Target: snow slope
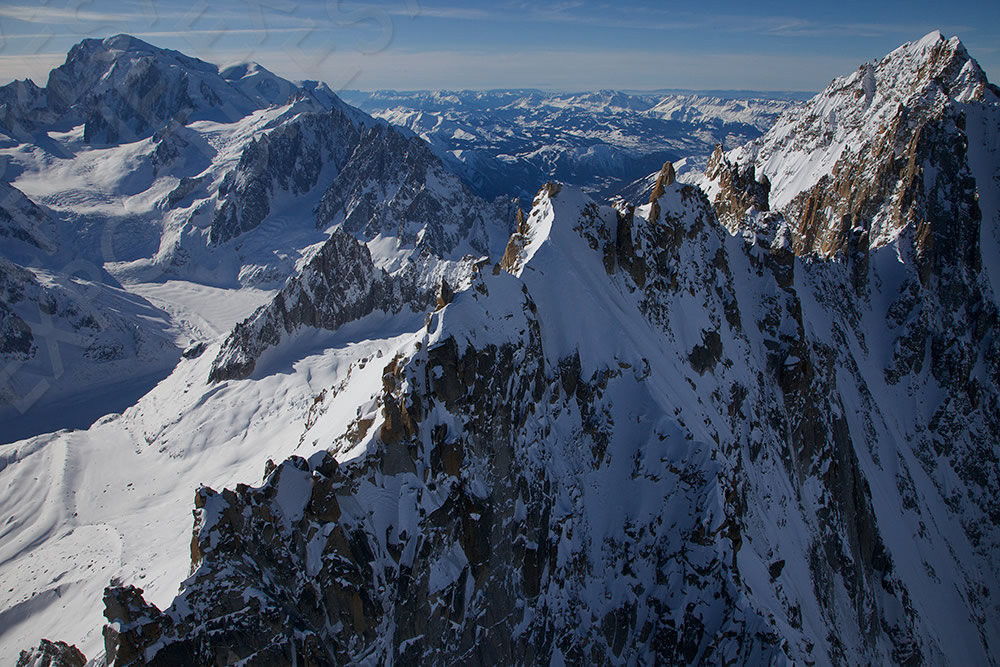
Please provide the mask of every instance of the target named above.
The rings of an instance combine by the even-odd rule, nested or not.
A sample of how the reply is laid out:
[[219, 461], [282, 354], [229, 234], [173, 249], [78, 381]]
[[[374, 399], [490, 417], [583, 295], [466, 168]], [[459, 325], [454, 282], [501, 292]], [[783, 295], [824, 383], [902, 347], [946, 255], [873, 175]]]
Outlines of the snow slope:
[[110, 579], [138, 583], [163, 605], [171, 600], [188, 571], [188, 557], [174, 558], [189, 542], [191, 496], [200, 483], [224, 486], [258, 478], [268, 458], [282, 459], [298, 450], [318, 396], [324, 388], [343, 382], [344, 395], [321, 403], [326, 419], [343, 429], [354, 416], [357, 400], [380, 386], [381, 368], [373, 362], [366, 373], [357, 369], [358, 361], [392, 356], [403, 342], [392, 337], [392, 330], [408, 330], [406, 323], [376, 317], [328, 336], [301, 336], [283, 358], [272, 358], [273, 371], [265, 381], [220, 385], [206, 383], [215, 345], [195, 360], [183, 360], [169, 377], [122, 415], [109, 415], [87, 431], [52, 434], [0, 448], [5, 523], [0, 530], [0, 577], [3, 581], [0, 620], [0, 655], [12, 656], [46, 636], [69, 636], [90, 657], [103, 650], [100, 598]]

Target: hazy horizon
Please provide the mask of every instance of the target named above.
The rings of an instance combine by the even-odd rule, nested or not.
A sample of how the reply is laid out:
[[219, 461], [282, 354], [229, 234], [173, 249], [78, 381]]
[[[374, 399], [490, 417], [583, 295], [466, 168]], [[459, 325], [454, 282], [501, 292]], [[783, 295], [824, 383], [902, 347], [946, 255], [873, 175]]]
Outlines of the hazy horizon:
[[149, 0], [92, 0], [83, 8], [42, 4], [0, 6], [0, 82], [28, 78], [43, 86], [51, 69], [63, 63], [69, 47], [83, 39], [123, 33], [221, 65], [251, 60], [291, 80], [322, 80], [336, 90], [476, 90], [533, 88], [550, 92], [575, 92], [605, 89], [637, 91], [685, 90], [785, 92], [821, 90], [833, 79], [937, 28], [949, 37], [957, 33], [994, 82], [1000, 75], [1000, 7], [967, 0], [938, 4], [840, 2], [834, 7], [775, 2], [756, 14], [732, 0], [714, 4], [712, 12], [695, 8], [673, 9], [648, 1], [611, 5], [600, 2], [568, 1], [544, 7], [517, 1], [452, 5], [424, 0], [360, 3], [289, 1], [268, 4], [230, 0], [211, 4], [186, 0], [162, 8]]

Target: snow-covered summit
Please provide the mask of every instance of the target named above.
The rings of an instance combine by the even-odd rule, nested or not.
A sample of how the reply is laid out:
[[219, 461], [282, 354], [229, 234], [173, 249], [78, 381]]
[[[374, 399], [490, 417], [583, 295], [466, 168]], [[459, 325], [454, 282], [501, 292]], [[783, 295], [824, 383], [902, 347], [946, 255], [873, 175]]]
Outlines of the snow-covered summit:
[[90, 144], [116, 144], [146, 137], [171, 121], [185, 123], [196, 120], [233, 122], [257, 110], [284, 103], [300, 89], [293, 83], [275, 75], [256, 63], [245, 63], [220, 70], [217, 66], [172, 50], [160, 48], [129, 35], [122, 34], [102, 39], [84, 39], [70, 50], [64, 63], [51, 71], [46, 88], [27, 90], [25, 82], [15, 82], [0, 89], [0, 103], [6, 102], [7, 109], [0, 114], [0, 130], [20, 138], [33, 131], [55, 125], [61, 129], [85, 123], [84, 139]]
[[937, 30], [917, 41], [904, 44], [880, 60], [862, 65], [853, 73], [836, 79], [822, 92], [805, 104], [786, 111], [764, 137], [729, 152], [728, 157], [734, 164], [753, 160], [760, 165], [772, 184], [771, 204], [780, 209], [832, 170], [833, 165], [844, 155], [856, 155], [895, 124], [903, 135], [948, 103], [983, 98], [990, 94], [985, 74], [956, 36], [947, 40]]
[[[764, 136], [718, 157], [701, 184], [713, 199], [718, 198], [724, 169], [746, 172], [753, 166], [756, 178], [768, 180], [770, 209], [784, 212], [796, 230], [795, 250], [831, 255], [843, 248], [851, 230], [864, 228], [869, 245], [880, 246], [895, 240], [904, 229], [935, 218], [935, 201], [967, 201], [971, 207], [976, 199], [969, 169], [981, 165], [987, 172], [996, 167], [996, 156], [979, 158], [976, 154], [992, 144], [979, 138], [996, 135], [999, 99], [997, 90], [957, 37], [947, 39], [936, 30], [919, 40], [903, 45], [876, 62], [863, 64], [852, 74], [835, 79], [826, 89], [804, 105], [787, 110]], [[977, 177], [989, 186], [993, 175], [985, 172]], [[736, 224], [744, 211], [736, 211], [731, 224]], [[951, 215], [955, 220], [975, 215], [971, 213]]]

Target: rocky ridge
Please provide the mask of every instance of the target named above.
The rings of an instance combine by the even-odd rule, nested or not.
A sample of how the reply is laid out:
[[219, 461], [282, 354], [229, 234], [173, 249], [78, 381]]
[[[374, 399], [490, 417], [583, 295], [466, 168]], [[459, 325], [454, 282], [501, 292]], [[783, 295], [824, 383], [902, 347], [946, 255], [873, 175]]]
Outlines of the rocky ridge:
[[460, 257], [464, 254], [490, 255], [510, 232], [503, 224], [497, 227], [497, 221], [507, 221], [513, 217], [512, 201], [501, 198], [490, 204], [471, 193], [458, 177], [447, 169], [422, 140], [402, 133], [388, 126], [379, 124], [365, 130], [349, 164], [338, 175], [324, 193], [316, 209], [317, 224], [322, 227], [339, 221], [344, 229], [364, 240], [387, 237], [397, 239], [398, 244], [441, 257]]
[[[704, 195], [692, 186], [664, 183], [658, 198], [662, 220], [649, 217], [649, 207], [599, 206], [576, 191], [549, 184], [519, 226], [498, 272], [484, 273], [431, 316], [408, 354], [385, 365], [379, 416], [329, 440], [326, 449], [267, 470], [264, 486], [198, 492], [191, 578], [173, 606], [161, 612], [144, 602], [136, 588], [108, 589], [107, 651], [148, 661], [266, 659], [432, 661], [582, 660], [899, 662], [991, 655], [996, 615], [989, 564], [997, 545], [988, 490], [1000, 480], [972, 475], [965, 461], [995, 458], [997, 381], [994, 369], [973, 367], [979, 407], [965, 403], [965, 377], [925, 384], [933, 370], [911, 370], [903, 388], [871, 360], [881, 358], [882, 330], [856, 325], [887, 316], [879, 299], [857, 298], [847, 266], [803, 262], [764, 231], [752, 244], [727, 234]], [[899, 424], [892, 406], [905, 395], [936, 415], [931, 425]], [[949, 569], [911, 562], [914, 539], [926, 553], [948, 553]], [[609, 516], [601, 509], [625, 482], [632, 499]], [[994, 337], [970, 339], [971, 355], [989, 359]], [[365, 498], [393, 497], [392, 507], [367, 512]], [[336, 451], [363, 444], [363, 456], [337, 462]], [[948, 527], [956, 518], [971, 549], [960, 548]], [[868, 264], [872, 277], [886, 278], [882, 252]], [[961, 480], [956, 488], [926, 484], [943, 474]], [[625, 336], [604, 335], [608, 313]], [[826, 322], [812, 316], [815, 302], [832, 315]], [[945, 439], [954, 450], [926, 458]]]
[[[916, 42], [906, 44], [875, 63], [867, 63], [849, 76], [838, 78], [824, 91], [804, 105], [787, 111], [765, 136], [724, 155], [717, 151], [702, 183], [711, 196], [729, 185], [722, 176], [734, 169], [747, 181], [733, 190], [745, 192], [757, 175], [763, 184], [753, 198], [759, 211], [763, 202], [782, 212], [792, 225], [794, 250], [800, 254], [816, 253], [829, 258], [859, 242], [877, 248], [891, 242], [906, 230], [916, 237], [918, 254], [930, 253], [935, 241], [946, 246], [941, 254], [958, 253], [972, 261], [980, 216], [975, 183], [969, 172], [970, 146], [967, 124], [981, 123], [984, 115], [994, 120], [999, 93], [957, 38], [947, 39], [937, 31]], [[736, 227], [746, 209], [740, 207], [725, 218]], [[960, 229], [959, 239], [945, 240]]]
[[306, 105], [306, 111], [289, 113], [289, 119], [256, 136], [242, 149], [239, 161], [234, 170], [230, 171], [219, 186], [219, 199], [211, 226], [209, 241], [217, 244], [231, 240], [259, 226], [272, 211], [273, 200], [280, 192], [292, 197], [306, 195], [315, 188], [326, 186], [347, 163], [359, 142], [364, 123], [339, 109], [316, 113], [314, 105]]
[[405, 308], [422, 312], [435, 296], [431, 291], [420, 288], [413, 273], [402, 273], [392, 276], [375, 266], [367, 247], [345, 231], [335, 230], [299, 274], [288, 282], [271, 303], [235, 327], [222, 346], [212, 367], [210, 380], [246, 379], [251, 374], [259, 357], [266, 349], [280, 344], [285, 336], [304, 328], [333, 330], [376, 311], [393, 313]]

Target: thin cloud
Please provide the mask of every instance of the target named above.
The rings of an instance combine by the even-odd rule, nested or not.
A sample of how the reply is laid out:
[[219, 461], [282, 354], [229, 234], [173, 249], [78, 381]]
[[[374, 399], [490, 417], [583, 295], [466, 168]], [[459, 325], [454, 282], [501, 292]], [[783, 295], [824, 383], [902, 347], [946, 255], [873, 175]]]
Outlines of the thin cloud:
[[[100, 22], [119, 21], [130, 16], [121, 12], [111, 13], [97, 12], [72, 8], [60, 8], [41, 6], [27, 6], [9, 5], [0, 7], [0, 17], [28, 23], [50, 24], [54, 23], [59, 24], [82, 21]], [[139, 15], [130, 15], [134, 17]]]
[[486, 10], [472, 8], [458, 7], [427, 7], [419, 6], [412, 9], [394, 9], [387, 12], [391, 15], [396, 16], [402, 16], [414, 18], [423, 17], [437, 18], [453, 20], [483, 20], [495, 15]]
[[[0, 19], [11, 19], [27, 23], [65, 25], [84, 22], [122, 24], [128, 22], [141, 22], [148, 26], [164, 21], [175, 21], [180, 25], [193, 22], [210, 20], [228, 24], [265, 23], [270, 25], [283, 24], [289, 28], [312, 18], [297, 16], [292, 13], [264, 13], [262, 7], [250, 2], [249, 8], [221, 10], [194, 6], [186, 10], [164, 10], [151, 3], [147, 5], [130, 3], [135, 8], [127, 11], [104, 12], [70, 8], [61, 8], [44, 6], [6, 5], [0, 7]], [[7, 35], [8, 39], [19, 35]]]
[[[878, 23], [868, 24], [864, 23], [822, 24], [810, 21], [803, 21], [796, 24], [792, 23], [774, 28], [770, 33], [775, 35], [801, 37], [834, 36], [882, 37], [894, 35], [905, 35], [915, 39], [930, 31], [926, 24], [888, 24]], [[973, 32], [974, 28], [967, 26], [940, 26], [939, 29], [946, 33], [952, 34]]]
[[[319, 29], [315, 27], [243, 28], [192, 29], [176, 30], [146, 31], [140, 30], [128, 32], [132, 36], [140, 38], [169, 37], [182, 37], [194, 34], [256, 34], [279, 33], [304, 33], [315, 32]], [[52, 33], [16, 34], [3, 36], [7, 40], [35, 39], [46, 38], [80, 37], [83, 33]], [[102, 37], [107, 36], [107, 31], [97, 30], [92, 33]]]
[[[389, 11], [392, 16], [424, 17], [473, 21], [491, 19], [518, 22], [540, 22], [571, 25], [586, 25], [633, 30], [660, 31], [710, 29], [725, 32], [795, 38], [826, 36], [852, 36], [872, 38], [899, 35], [918, 37], [927, 32], [927, 26], [918, 24], [856, 23], [829, 24], [794, 16], [752, 16], [733, 14], [697, 15], [658, 8], [645, 8], [638, 19], [635, 13], [623, 13], [620, 7], [604, 5], [594, 8], [602, 11], [588, 11], [585, 3], [574, 1], [547, 7], [532, 5], [511, 6], [489, 10], [444, 6], [431, 7], [421, 6], [415, 11], [398, 9]], [[974, 28], [967, 26], [941, 26], [942, 30], [951, 34], [971, 32]]]
[[28, 78], [40, 85], [44, 85], [47, 80], [49, 71], [65, 62], [66, 53], [38, 53], [27, 57], [23, 55], [0, 55], [0, 82], [7, 82], [17, 79]]
[[193, 34], [224, 34], [228, 35], [233, 34], [261, 34], [259, 35], [286, 33], [309, 33], [316, 32], [318, 29], [314, 26], [312, 27], [302, 27], [294, 28], [290, 27], [274, 28], [240, 28], [236, 29], [230, 28], [206, 29], [202, 29], [167, 31], [141, 31], [133, 33], [136, 37], [144, 38], [151, 37], [182, 37]]

